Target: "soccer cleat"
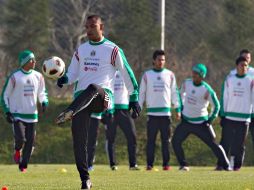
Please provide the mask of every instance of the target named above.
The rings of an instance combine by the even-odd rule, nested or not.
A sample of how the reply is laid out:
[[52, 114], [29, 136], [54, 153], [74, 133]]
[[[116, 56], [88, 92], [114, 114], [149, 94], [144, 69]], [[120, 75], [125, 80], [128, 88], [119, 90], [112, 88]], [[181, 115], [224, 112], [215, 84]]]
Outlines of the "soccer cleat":
[[191, 169], [187, 166], [182, 166], [178, 169], [181, 171], [189, 171]]
[[229, 167], [218, 166], [213, 170], [218, 171], [231, 171], [233, 170]]
[[218, 166], [213, 170], [218, 171], [223, 171], [225, 169], [221, 166]]
[[172, 170], [171, 169], [171, 167], [169, 166], [163, 166], [163, 170], [166, 171]]
[[88, 171], [94, 171], [94, 167], [93, 166], [89, 166], [88, 169]]
[[81, 190], [90, 190], [92, 186], [91, 180], [89, 179], [85, 181], [82, 181], [81, 188]]
[[118, 170], [118, 167], [116, 165], [112, 165], [114, 166], [111, 166], [111, 170], [114, 171]]
[[133, 171], [137, 171], [141, 169], [137, 166], [139, 165], [135, 165], [131, 167], [129, 167], [129, 170]]
[[26, 173], [27, 169], [25, 168], [21, 168], [23, 167], [19, 168], [19, 169], [22, 173]]
[[147, 171], [152, 171], [153, 169], [153, 167], [148, 165], [146, 168]]
[[13, 158], [16, 164], [19, 164], [20, 162], [21, 155], [21, 151], [17, 150], [16, 150], [13, 156]]
[[57, 117], [55, 122], [57, 123], [55, 124], [61, 124], [67, 121], [72, 119], [73, 115], [73, 111], [71, 110], [67, 110], [63, 111], [62, 113], [60, 113], [58, 117]]

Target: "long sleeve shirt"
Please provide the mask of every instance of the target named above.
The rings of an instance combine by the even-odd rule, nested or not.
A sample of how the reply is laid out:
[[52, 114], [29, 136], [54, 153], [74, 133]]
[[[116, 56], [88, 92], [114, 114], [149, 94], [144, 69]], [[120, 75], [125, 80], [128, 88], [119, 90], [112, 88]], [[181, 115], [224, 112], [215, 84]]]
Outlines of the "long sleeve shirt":
[[127, 89], [123, 79], [120, 72], [118, 70], [115, 76], [114, 89], [114, 108], [117, 109], [128, 109], [129, 107], [129, 98], [130, 96]]
[[[189, 122], [194, 123], [201, 123], [208, 120], [212, 122], [217, 116], [220, 108], [220, 105], [217, 97], [215, 92], [214, 91], [206, 82], [202, 81], [200, 85], [196, 85], [194, 84], [192, 79], [187, 79], [182, 83], [181, 88], [181, 90], [180, 90], [183, 107], [182, 114], [183, 118]], [[209, 103], [211, 106], [211, 111], [209, 115], [208, 110]]]
[[175, 76], [173, 72], [167, 69], [163, 69], [159, 71], [157, 70], [152, 69], [147, 71], [146, 71], [143, 76], [141, 81], [139, 93], [139, 103], [142, 108], [145, 101], [146, 102], [147, 114], [147, 115], [160, 116], [171, 116], [171, 108], [174, 107], [178, 113], [181, 109], [181, 103], [176, 81]]
[[[252, 76], [253, 78], [254, 76], [254, 68], [249, 66], [248, 69], [247, 74]], [[237, 70], [235, 69], [234, 69], [230, 71], [229, 75], [236, 75], [237, 74]], [[254, 118], [254, 106], [252, 106], [252, 111], [251, 118]]]
[[10, 75], [7, 79], [2, 92], [2, 97], [1, 101], [4, 112], [11, 112], [15, 118], [27, 122], [36, 122], [38, 121], [37, 98], [41, 104], [42, 103], [48, 104], [48, 98], [44, 80], [42, 74], [34, 70], [30, 70], [28, 73], [21, 69], [18, 69]]
[[92, 83], [96, 84], [104, 88], [111, 98], [111, 106], [112, 104], [112, 94], [114, 86], [114, 78], [116, 70], [119, 70], [123, 77], [126, 86], [128, 90], [131, 95], [131, 101], [138, 101], [138, 86], [133, 72], [129, 65], [125, 56], [122, 50], [117, 45], [103, 37], [103, 40], [99, 42], [95, 42], [89, 41], [83, 44], [81, 44], [75, 52], [72, 58], [71, 63], [68, 68], [66, 75], [68, 78], [68, 84], [75, 83], [74, 94], [74, 98], [82, 91], [88, 87]]
[[234, 75], [228, 75], [224, 82], [222, 86], [221, 107], [220, 114], [231, 120], [241, 121], [245, 121], [250, 122], [251, 112], [252, 112], [252, 108], [254, 97], [254, 91], [253, 87], [254, 83], [254, 80], [252, 76], [247, 74], [247, 75], [242, 76]]

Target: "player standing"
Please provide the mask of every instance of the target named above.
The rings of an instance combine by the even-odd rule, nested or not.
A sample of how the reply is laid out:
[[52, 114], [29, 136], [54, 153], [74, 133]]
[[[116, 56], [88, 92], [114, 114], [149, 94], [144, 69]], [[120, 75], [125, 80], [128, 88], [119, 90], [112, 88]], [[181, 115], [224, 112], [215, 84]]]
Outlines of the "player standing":
[[161, 141], [162, 147], [162, 154], [163, 162], [162, 164], [163, 170], [170, 170], [170, 166], [169, 163], [170, 159], [169, 146], [170, 133], [171, 117], [171, 110], [173, 106], [177, 113], [177, 119], [180, 119], [181, 115], [180, 113], [181, 107], [180, 99], [175, 77], [173, 72], [165, 68], [165, 52], [162, 50], [156, 50], [153, 54], [153, 69], [146, 71], [143, 76], [141, 82], [140, 89], [139, 102], [142, 108], [144, 101], [146, 101], [147, 113], [148, 117], [147, 128], [147, 145], [146, 149], [147, 161], [147, 170], [152, 170], [153, 168], [156, 136], [160, 130]]
[[[254, 76], [254, 68], [250, 66], [251, 60], [251, 52], [247, 49], [242, 49], [240, 52], [239, 56], [242, 57], [244, 57], [247, 61], [248, 65], [248, 69], [247, 73], [252, 76]], [[252, 144], [254, 148], [254, 107], [252, 108], [251, 121], [249, 125], [249, 128], [252, 140]], [[235, 157], [234, 153], [231, 153], [230, 162], [233, 168], [234, 162], [234, 155]], [[237, 69], [236, 68], [230, 71], [230, 75], [235, 75], [237, 73]], [[222, 120], [224, 119], [223, 117]]]
[[[251, 116], [252, 108], [254, 97], [254, 88], [253, 90], [254, 81], [253, 76], [247, 74], [248, 72], [248, 61], [245, 57], [240, 57], [236, 59], [236, 67], [237, 73], [235, 74], [228, 75], [222, 86], [221, 107], [220, 114], [222, 118], [221, 122], [222, 128], [222, 135], [220, 144], [222, 145], [226, 153], [227, 154], [231, 153], [234, 157], [234, 164], [233, 168], [236, 172], [241, 168], [244, 159], [245, 145], [245, 141], [247, 136], [249, 124], [251, 120]], [[220, 164], [220, 161], [217, 163]]]
[[109, 158], [110, 166], [112, 170], [116, 170], [117, 168], [116, 164], [115, 147], [115, 141], [117, 129], [118, 125], [119, 126], [123, 132], [127, 140], [127, 144], [129, 160], [129, 169], [132, 170], [139, 170], [138, 165], [137, 167], [136, 154], [137, 145], [136, 138], [136, 131], [134, 122], [131, 116], [131, 114], [129, 110], [129, 96], [128, 91], [125, 84], [120, 72], [118, 70], [115, 76], [114, 91], [114, 112], [113, 117], [109, 114], [108, 116], [113, 118], [105, 118], [108, 122], [104, 122], [106, 123], [105, 128], [106, 126], [106, 145], [107, 153]]

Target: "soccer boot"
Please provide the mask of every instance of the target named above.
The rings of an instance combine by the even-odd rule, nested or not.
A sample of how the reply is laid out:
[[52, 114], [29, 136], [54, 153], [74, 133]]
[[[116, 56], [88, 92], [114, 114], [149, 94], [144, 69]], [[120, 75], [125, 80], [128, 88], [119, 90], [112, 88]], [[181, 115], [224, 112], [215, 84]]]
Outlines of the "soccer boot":
[[21, 155], [21, 151], [19, 150], [15, 150], [15, 152], [13, 156], [13, 158], [16, 164], [19, 164], [20, 162]]
[[89, 178], [88, 180], [82, 181], [81, 188], [81, 190], [90, 190], [92, 186], [91, 180]]
[[58, 117], [57, 117], [55, 122], [57, 123], [55, 124], [59, 124], [58, 125], [63, 123], [67, 121], [72, 119], [73, 115], [73, 111], [71, 110], [67, 110], [63, 111], [62, 113], [60, 113]]

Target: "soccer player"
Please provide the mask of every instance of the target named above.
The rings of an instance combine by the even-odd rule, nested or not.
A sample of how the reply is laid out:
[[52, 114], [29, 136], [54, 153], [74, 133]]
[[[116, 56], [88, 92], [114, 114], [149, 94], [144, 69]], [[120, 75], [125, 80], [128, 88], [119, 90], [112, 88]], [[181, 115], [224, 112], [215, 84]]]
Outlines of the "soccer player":
[[[242, 49], [240, 52], [239, 56], [242, 57], [244, 57], [247, 61], [248, 65], [248, 69], [247, 73], [252, 76], [254, 76], [254, 68], [250, 66], [251, 60], [251, 52], [247, 49]], [[253, 148], [254, 146], [254, 108], [253, 106], [251, 117], [251, 121], [249, 125], [249, 128], [252, 140]], [[232, 154], [235, 154], [231, 152], [231, 155], [230, 162], [233, 167], [234, 161], [234, 155]], [[237, 69], [236, 68], [230, 71], [230, 75], [235, 75], [237, 73]], [[222, 120], [224, 119], [223, 117]]]
[[[222, 128], [222, 135], [220, 144], [222, 145], [227, 155], [230, 153], [234, 156], [234, 164], [233, 168], [236, 172], [241, 168], [244, 159], [245, 145], [245, 141], [247, 136], [249, 124], [251, 120], [252, 105], [254, 98], [254, 92], [253, 88], [254, 82], [253, 76], [247, 74], [248, 72], [248, 61], [245, 57], [240, 57], [236, 59], [236, 67], [237, 73], [234, 75], [228, 75], [222, 86], [221, 107], [220, 114], [222, 118], [223, 118], [221, 122]], [[220, 161], [217, 162], [220, 164]]]
[[[106, 148], [110, 164], [111, 169], [113, 170], [117, 170], [116, 162], [115, 149], [115, 141], [117, 129], [118, 125], [119, 126], [123, 132], [127, 140], [127, 144], [129, 159], [129, 169], [132, 170], [139, 170], [136, 159], [136, 150], [137, 146], [136, 137], [136, 132], [135, 125], [130, 113], [129, 108], [129, 96], [128, 91], [121, 75], [119, 71], [118, 70], [115, 77], [114, 90], [114, 112], [113, 117], [112, 119], [108, 118], [105, 126], [106, 128]], [[110, 115], [107, 116], [111, 117]]]
[[[182, 121], [177, 127], [174, 133], [172, 140], [172, 144], [178, 161], [180, 165], [179, 170], [185, 171], [189, 171], [188, 162], [187, 164], [182, 146], [182, 144], [187, 137], [191, 134], [194, 134], [210, 147], [216, 156], [220, 160], [220, 164], [219, 166], [228, 171], [229, 162], [223, 149], [222, 146], [216, 144], [215, 139], [215, 134], [211, 125], [214, 120], [218, 114], [220, 106], [216, 95], [214, 91], [204, 80], [206, 76], [207, 72], [207, 67], [203, 64], [196, 64], [192, 69], [192, 79], [186, 79], [181, 86], [181, 97], [183, 105], [182, 116]], [[211, 106], [211, 111], [209, 115], [208, 110], [209, 103]]]
[[101, 18], [97, 15], [92, 15], [87, 18], [85, 25], [88, 41], [80, 45], [74, 54], [67, 72], [63, 77], [58, 80], [57, 84], [60, 88], [65, 84], [70, 84], [75, 83], [74, 101], [57, 117], [56, 122], [58, 124], [62, 123], [68, 120], [72, 119], [72, 127], [71, 125], [74, 149], [74, 154], [77, 168], [79, 172], [81, 181], [82, 182], [81, 189], [91, 189], [91, 183], [88, 170], [87, 157], [87, 139], [91, 113], [99, 113], [111, 108], [112, 102], [113, 81], [115, 73], [117, 69], [121, 72], [128, 90], [131, 95], [130, 104], [130, 108], [138, 115], [140, 111], [140, 107], [138, 103], [138, 86], [134, 75], [122, 50], [115, 44], [104, 37], [103, 34], [104, 26]]
[[165, 52], [162, 50], [156, 50], [153, 54], [153, 68], [145, 72], [142, 78], [140, 88], [139, 102], [142, 108], [144, 101], [146, 101], [147, 113], [148, 117], [147, 126], [147, 145], [146, 149], [147, 161], [147, 169], [148, 171], [153, 169], [155, 147], [156, 137], [160, 130], [161, 141], [162, 147], [162, 155], [163, 161], [162, 166], [164, 171], [170, 170], [170, 166], [169, 161], [170, 161], [169, 144], [170, 135], [171, 115], [171, 110], [173, 106], [176, 111], [177, 115], [177, 119], [180, 119], [181, 115], [180, 113], [181, 107], [180, 99], [175, 77], [173, 72], [165, 68]]
[[20, 68], [13, 72], [7, 79], [2, 92], [2, 97], [1, 101], [6, 117], [7, 121], [12, 125], [14, 134], [14, 147], [15, 151], [14, 156], [14, 160], [19, 166], [19, 170], [22, 172], [26, 172], [32, 151], [35, 139], [36, 124], [38, 121], [37, 97], [42, 106], [42, 111], [44, 112], [48, 103], [48, 98], [45, 86], [44, 78], [43, 78], [42, 74], [34, 70], [36, 62], [35, 58], [34, 53], [29, 50], [26, 50], [19, 53], [19, 64]]

